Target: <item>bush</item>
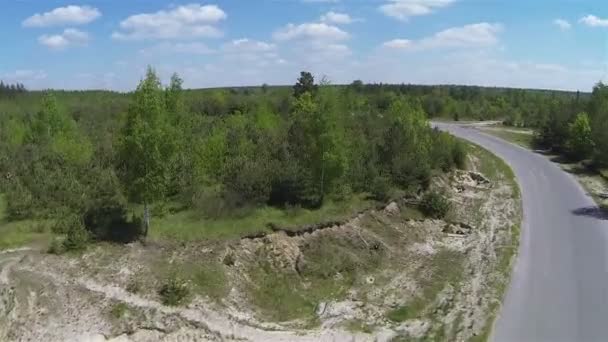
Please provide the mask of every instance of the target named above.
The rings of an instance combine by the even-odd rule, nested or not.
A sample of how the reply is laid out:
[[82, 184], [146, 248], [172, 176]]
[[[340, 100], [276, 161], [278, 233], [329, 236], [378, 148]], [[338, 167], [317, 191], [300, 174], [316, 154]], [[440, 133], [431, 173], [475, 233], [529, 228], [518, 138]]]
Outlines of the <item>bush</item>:
[[373, 179], [372, 185], [370, 191], [372, 195], [373, 199], [382, 202], [387, 202], [390, 197], [391, 185], [390, 180], [386, 177], [382, 176], [378, 176]]
[[427, 192], [423, 197], [420, 204], [420, 210], [428, 217], [439, 219], [445, 217], [449, 211], [451, 207], [449, 200], [442, 195], [436, 192], [432, 191], [433, 192]]
[[63, 244], [64, 240], [63, 238], [55, 237], [54, 237], [49, 245], [47, 252], [50, 254], [61, 255], [64, 251]]
[[466, 167], [467, 151], [466, 146], [463, 142], [459, 141], [455, 141], [453, 146], [452, 147], [452, 156], [455, 166], [460, 169], [465, 169]]
[[102, 201], [95, 204], [85, 212], [84, 219], [84, 224], [88, 232], [90, 232], [93, 238], [98, 240], [127, 243], [137, 240], [143, 235], [143, 225], [140, 219], [134, 217], [129, 220], [127, 213], [126, 204], [116, 201]]
[[57, 227], [64, 227], [66, 234], [66, 238], [64, 239], [62, 244], [65, 251], [78, 251], [86, 249], [86, 247], [90, 240], [90, 233], [86, 230], [82, 221], [79, 217], [75, 216], [69, 216], [60, 221]]
[[164, 285], [163, 284], [159, 291], [163, 305], [176, 306], [181, 305], [187, 303], [190, 296], [190, 291], [185, 281], [181, 279], [176, 276], [171, 276]]

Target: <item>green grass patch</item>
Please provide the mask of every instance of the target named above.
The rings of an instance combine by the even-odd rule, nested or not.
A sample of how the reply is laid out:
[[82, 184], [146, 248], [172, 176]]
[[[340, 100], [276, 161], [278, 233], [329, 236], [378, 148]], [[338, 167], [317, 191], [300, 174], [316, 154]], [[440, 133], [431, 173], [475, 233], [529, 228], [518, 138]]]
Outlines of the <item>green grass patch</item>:
[[523, 131], [519, 133], [514, 129], [510, 128], [507, 130], [503, 130], [499, 128], [495, 128], [493, 129], [480, 129], [485, 133], [498, 137], [502, 139], [518, 145], [528, 149], [532, 149], [534, 136], [527, 131]]
[[30, 244], [39, 241], [44, 242], [49, 241], [52, 235], [50, 232], [50, 222], [41, 220], [32, 220], [8, 221], [7, 217], [6, 208], [7, 205], [5, 195], [0, 194], [0, 250], [5, 249], [18, 247]]
[[204, 261], [200, 263], [186, 263], [180, 267], [180, 271], [181, 277], [190, 281], [195, 293], [208, 296], [212, 299], [218, 301], [225, 297], [229, 291], [226, 275], [223, 267], [219, 262], [213, 261]]
[[410, 319], [422, 317], [430, 313], [424, 311], [433, 303], [439, 293], [449, 284], [457, 288], [462, 278], [464, 256], [460, 252], [452, 251], [446, 249], [439, 252], [431, 259], [430, 264], [424, 267], [421, 271], [427, 273], [428, 277], [423, 277], [420, 283], [422, 290], [421, 296], [415, 298], [407, 305], [388, 311], [386, 315], [388, 319], [394, 322], [401, 322]]
[[115, 319], [120, 319], [127, 315], [129, 310], [129, 306], [125, 303], [121, 302], [116, 304], [115, 304], [111, 307], [110, 312], [110, 316]]
[[372, 334], [374, 331], [374, 326], [367, 324], [362, 321], [358, 319], [351, 319], [353, 320], [349, 320], [344, 323], [344, 328], [348, 331], [355, 333], [359, 332], [367, 334]]
[[314, 319], [314, 315], [317, 302], [305, 294], [302, 284], [302, 280], [295, 275], [279, 273], [273, 270], [268, 263], [262, 262], [260, 266], [249, 271], [252, 282], [249, 291], [249, 296], [252, 303], [258, 310], [263, 317], [275, 321], [288, 321], [298, 319], [305, 319], [310, 320]]
[[356, 283], [364, 281], [365, 276], [372, 274], [378, 270], [385, 256], [382, 248], [375, 249], [370, 247], [375, 242], [369, 240], [365, 242], [358, 237], [339, 237], [319, 236], [302, 247], [304, 265], [299, 268], [299, 273], [278, 270], [272, 266], [266, 255], [258, 255], [260, 262], [248, 272], [253, 283], [249, 286], [249, 297], [252, 303], [264, 318], [274, 321], [286, 321], [298, 319], [311, 322], [316, 321], [315, 310], [320, 303], [332, 300], [341, 300], [345, 298], [349, 289]]
[[475, 144], [469, 143], [469, 153], [470, 153], [479, 160], [478, 171], [485, 175], [490, 180], [495, 183], [502, 181], [507, 181], [511, 186], [513, 191], [514, 197], [519, 198], [520, 193], [518, 184], [517, 184], [515, 175], [512, 169], [501, 159], [487, 150]]
[[152, 219], [150, 237], [154, 239], [169, 239], [179, 241], [195, 241], [205, 239], [225, 239], [238, 238], [248, 234], [269, 231], [268, 224], [272, 223], [280, 227], [295, 228], [304, 225], [348, 218], [357, 212], [373, 206], [376, 202], [366, 199], [366, 195], [357, 195], [346, 201], [337, 202], [328, 200], [321, 208], [314, 210], [300, 208], [282, 209], [268, 206], [252, 209], [245, 214], [237, 217], [231, 217], [212, 219], [201, 218], [194, 211], [184, 211], [162, 217], [156, 217]]

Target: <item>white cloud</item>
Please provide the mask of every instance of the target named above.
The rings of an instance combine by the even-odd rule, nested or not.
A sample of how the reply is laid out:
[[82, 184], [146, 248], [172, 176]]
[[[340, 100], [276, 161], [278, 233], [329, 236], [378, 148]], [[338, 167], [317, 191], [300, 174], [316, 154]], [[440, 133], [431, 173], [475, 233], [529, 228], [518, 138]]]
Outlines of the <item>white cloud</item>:
[[395, 49], [403, 49], [410, 48], [413, 46], [413, 42], [411, 40], [405, 39], [394, 39], [383, 43], [384, 48], [385, 47]]
[[345, 13], [339, 13], [331, 11], [329, 11], [320, 17], [320, 21], [323, 22], [330, 24], [348, 24], [353, 23], [354, 19], [350, 17], [351, 16]]
[[579, 22], [591, 27], [608, 27], [608, 19], [603, 19], [598, 17], [594, 15], [586, 15], [588, 16], [582, 17], [579, 21]]
[[560, 30], [564, 31], [568, 30], [573, 26], [567, 20], [561, 19], [555, 19], [553, 22], [553, 24], [557, 26]]
[[25, 27], [44, 27], [70, 25], [80, 25], [89, 23], [95, 20], [101, 16], [101, 12], [96, 8], [85, 6], [77, 6], [71, 5], [69, 6], [56, 8], [52, 11], [40, 14], [40, 12], [24, 20], [21, 24]]
[[210, 48], [206, 44], [199, 42], [185, 42], [187, 43], [180, 42], [176, 43], [164, 42], [159, 44], [140, 50], [140, 53], [148, 55], [167, 54], [180, 54], [203, 55], [212, 54], [216, 52], [216, 51]]
[[349, 39], [349, 34], [337, 27], [323, 23], [305, 23], [300, 25], [289, 24], [275, 32], [273, 35], [274, 39], [280, 41], [287, 41], [303, 39], [326, 41], [339, 41]]
[[228, 52], [263, 52], [272, 51], [276, 49], [276, 45], [260, 41], [252, 40], [245, 38], [237, 39], [223, 45], [223, 49]]
[[405, 21], [414, 16], [428, 15], [436, 9], [448, 6], [456, 0], [389, 0], [388, 2], [380, 6], [379, 10], [387, 16], [395, 18], [399, 20]]
[[498, 43], [498, 35], [502, 30], [502, 25], [495, 23], [486, 23], [484, 22], [446, 29], [437, 33], [432, 36], [424, 38], [419, 40], [413, 41], [405, 39], [396, 39], [383, 43], [383, 47], [395, 49], [422, 50], [439, 48], [476, 47], [491, 46]]
[[120, 25], [122, 32], [113, 32], [112, 37], [119, 40], [173, 39], [186, 39], [202, 37], [218, 37], [223, 34], [217, 27], [213, 26], [227, 17], [226, 13], [216, 5], [211, 5], [189, 4], [190, 5], [180, 6], [167, 11], [163, 10], [153, 13], [144, 13], [131, 16], [121, 22]]
[[47, 73], [43, 70], [37, 70], [24, 69], [20, 70], [16, 70], [10, 73], [2, 74], [2, 78], [7, 80], [10, 82], [23, 82], [35, 80], [42, 80], [47, 78]]
[[65, 48], [71, 45], [85, 45], [91, 39], [88, 33], [74, 29], [70, 28], [64, 30], [62, 34], [48, 35], [43, 35], [38, 38], [39, 43], [48, 47], [48, 48], [60, 50]]

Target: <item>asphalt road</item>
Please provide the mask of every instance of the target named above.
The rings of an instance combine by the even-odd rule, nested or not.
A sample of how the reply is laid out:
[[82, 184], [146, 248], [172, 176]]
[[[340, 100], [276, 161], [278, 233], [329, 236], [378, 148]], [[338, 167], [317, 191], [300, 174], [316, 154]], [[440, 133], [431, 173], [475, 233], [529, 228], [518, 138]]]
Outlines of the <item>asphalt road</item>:
[[571, 175], [565, 172], [545, 157], [470, 128], [446, 124], [435, 124], [441, 129], [480, 145], [491, 151], [506, 161], [514, 171], [521, 189], [524, 215], [519, 253], [503, 305], [494, 327], [491, 340], [501, 342], [552, 341], [608, 341], [608, 266], [606, 248], [608, 237], [608, 219], [602, 218], [593, 201]]

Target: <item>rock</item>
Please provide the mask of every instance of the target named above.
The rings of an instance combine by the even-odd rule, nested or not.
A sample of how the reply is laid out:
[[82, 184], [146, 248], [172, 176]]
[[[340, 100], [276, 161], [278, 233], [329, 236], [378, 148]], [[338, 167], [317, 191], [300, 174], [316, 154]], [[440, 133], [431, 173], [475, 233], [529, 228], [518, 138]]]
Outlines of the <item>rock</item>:
[[325, 302], [321, 302], [317, 305], [315, 313], [319, 317], [320, 317], [324, 315], [327, 307], [327, 303]]
[[396, 202], [393, 201], [386, 206], [384, 210], [385, 213], [391, 215], [395, 215], [399, 214], [400, 210], [399, 207]]
[[409, 320], [400, 325], [396, 330], [407, 335], [407, 337], [417, 339], [422, 338], [426, 335], [429, 330], [431, 326], [429, 322], [424, 320], [413, 319], [415, 320]]
[[470, 171], [469, 174], [471, 178], [479, 184], [489, 184], [490, 182], [489, 178], [488, 180], [482, 173]]

